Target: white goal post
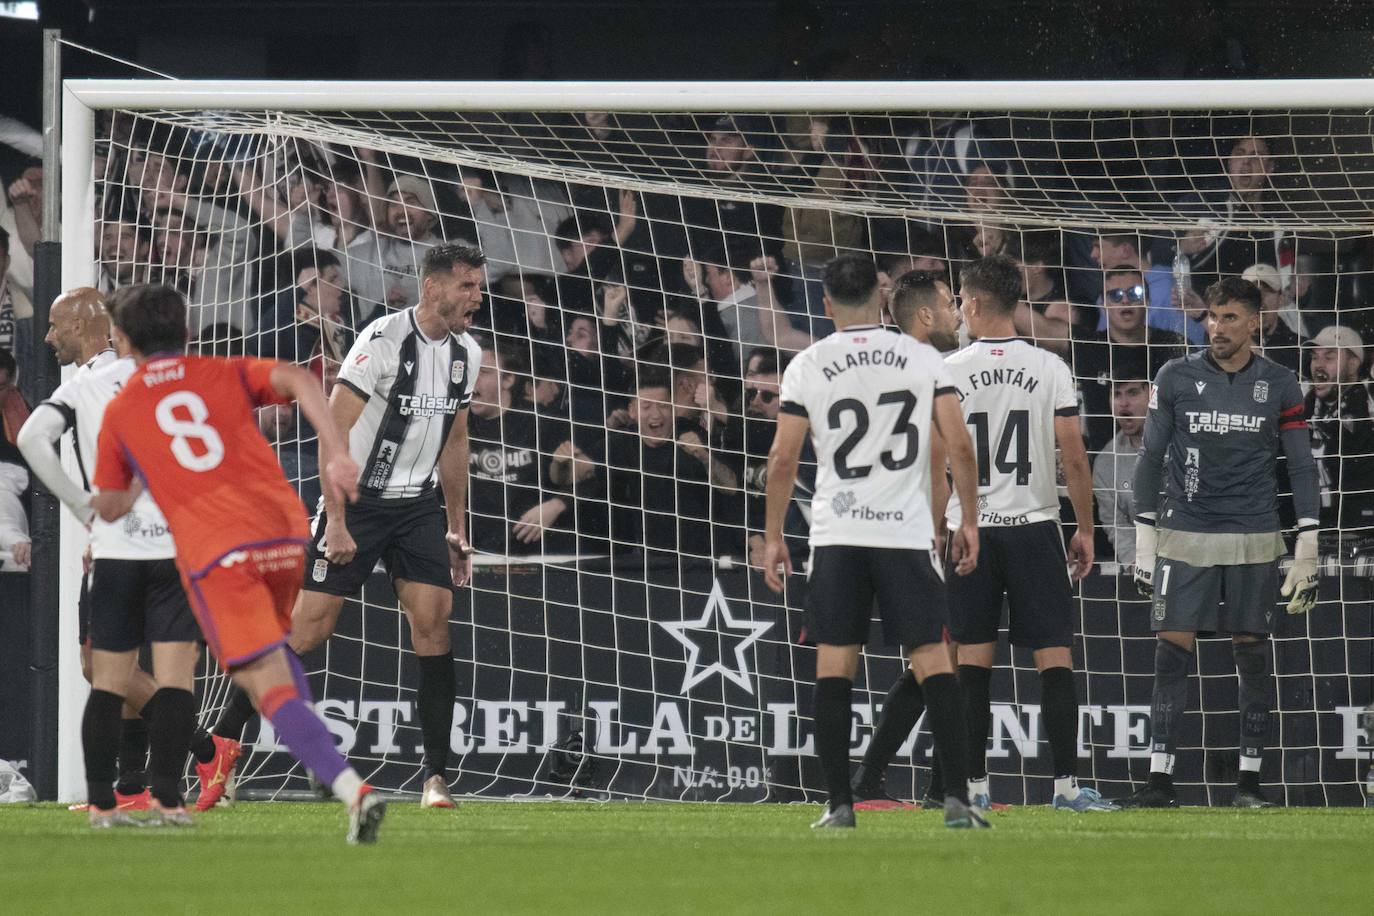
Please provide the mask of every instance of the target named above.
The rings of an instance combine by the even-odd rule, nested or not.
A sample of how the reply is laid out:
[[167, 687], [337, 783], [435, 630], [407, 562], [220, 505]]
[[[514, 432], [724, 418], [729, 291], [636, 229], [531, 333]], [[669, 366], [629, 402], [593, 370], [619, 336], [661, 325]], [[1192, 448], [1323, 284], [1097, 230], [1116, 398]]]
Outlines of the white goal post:
[[[933, 224], [955, 221], [977, 227], [984, 245], [988, 229], [1003, 235], [1038, 229], [1096, 238], [1098, 230], [1181, 235], [1203, 224], [1213, 236], [1231, 231], [1272, 232], [1276, 249], [1285, 237], [1336, 238], [1374, 234], [1374, 149], [1374, 79], [1333, 80], [763, 83], [759, 82], [322, 82], [104, 79], [64, 81], [62, 91], [62, 288], [101, 284], [98, 241], [96, 153], [98, 112], [122, 112], [162, 124], [265, 140], [248, 154], [266, 163], [276, 155], [269, 142], [331, 142], [410, 159], [564, 184], [781, 207], [821, 211], [834, 236], [839, 218]], [[690, 591], [706, 605], [682, 606], [680, 628], [671, 632], [671, 651], [691, 651], [679, 699], [661, 699], [679, 692], [676, 683], [663, 687], [656, 654], [642, 692], [654, 695], [645, 720], [616, 719], [625, 712], [576, 689], [582, 708], [554, 707], [551, 693], [504, 718], [499, 699], [469, 695], [469, 745], [479, 758], [487, 747], [513, 745], [520, 721], [530, 724], [530, 742], [551, 744], [565, 715], [587, 721], [589, 747], [592, 728], [611, 728], [584, 757], [601, 759], [605, 794], [693, 798], [800, 797], [807, 788], [802, 772], [775, 778], [789, 792], [771, 792], [766, 784], [770, 746], [793, 754], [806, 743], [798, 721], [802, 715], [790, 635], [775, 631], [765, 640], [779, 660], [771, 675], [783, 700], [766, 704], [758, 660], [746, 664], [746, 650], [759, 631], [737, 649], [738, 667], [730, 670], [729, 659], [713, 663], [721, 681], [709, 714], [694, 713], [692, 689], [712, 672], [695, 669], [697, 652], [680, 629], [697, 616], [719, 636], [731, 602], [743, 600], [709, 576]], [[986, 137], [1000, 144], [992, 179], [1000, 196], [988, 205], [936, 190], [915, 191], [901, 180], [907, 161], [894, 125], [911, 112], [931, 123], [958, 114], [980, 125], [997, 125], [1014, 114], [1022, 127], [1005, 135], [988, 126]], [[805, 147], [806, 122], [825, 122], [848, 164], [845, 191], [798, 191], [767, 168], [740, 171], [724, 182], [676, 145], [709, 129], [673, 116], [696, 116], [754, 137], [755, 146], [783, 154]], [[59, 798], [81, 798], [85, 792], [79, 730], [86, 689], [74, 643], [83, 532], [67, 512], [62, 514], [62, 550], [59, 733]], [[1215, 144], [1266, 132], [1253, 123], [1278, 118], [1291, 147], [1273, 177], [1279, 194], [1271, 210], [1206, 212], [1196, 202], [1170, 203], [1225, 175]], [[1313, 683], [1300, 708], [1314, 719], [1293, 742], [1312, 752], [1293, 777], [1328, 802], [1360, 778], [1366, 753], [1352, 727], [1331, 738], [1313, 663], [1297, 677]], [[1140, 727], [1138, 681], [1129, 689], [1124, 671], [1102, 701], [1083, 696], [1085, 729], [1096, 726], [1105, 738], [1082, 738], [1087, 758], [1099, 744], [1101, 760], [1136, 756]], [[590, 111], [644, 116], [646, 142], [636, 149], [630, 140], [608, 148], [564, 140], [547, 116], [576, 116]], [[391, 736], [409, 712], [371, 709], [378, 729], [367, 758], [379, 768], [392, 765]], [[1035, 718], [1025, 721], [1014, 711], [997, 719], [996, 731], [1021, 759], [1033, 755]], [[497, 791], [512, 784], [502, 761], [505, 751], [491, 750], [466, 790]], [[335, 713], [349, 718], [348, 732], [356, 736], [364, 721], [366, 675], [358, 674], [357, 696], [333, 697]], [[897, 669], [884, 656], [863, 691], [871, 715]], [[1093, 126], [1096, 112], [1130, 150], [1118, 159], [1102, 151]], [[731, 719], [752, 716], [753, 723], [781, 722], [786, 735], [773, 734], [767, 741]], [[1192, 125], [1183, 140], [1160, 123], [1206, 118], [1220, 126], [1211, 131]], [[698, 741], [718, 742], [726, 765], [701, 765]], [[542, 774], [515, 778], [523, 794], [551, 793]], [[1113, 591], [1110, 598], [1084, 598], [1084, 619], [1128, 596]], [[1368, 702], [1368, 688], [1355, 683], [1365, 672], [1344, 671], [1347, 706], [1357, 692]], [[648, 762], [627, 760], [635, 741], [666, 750]], [[1082, 172], [1045, 158], [1065, 151], [1093, 164]], [[1337, 558], [1333, 568], [1342, 607], [1346, 599], [1342, 576], [1357, 561]], [[982, 135], [974, 128], [956, 154], [966, 167], [980, 158], [967, 150]], [[1353, 281], [1343, 267], [1322, 268], [1334, 290]], [[736, 128], [752, 117], [783, 125], [791, 115], [801, 127]], [[744, 683], [754, 707], [736, 705], [730, 681]], [[487, 727], [516, 729], [501, 739], [477, 732], [479, 710]], [[1328, 757], [1350, 762], [1349, 773], [1327, 777]], [[614, 780], [638, 766], [647, 774], [625, 782], [636, 789], [618, 788]], [[1007, 691], [1015, 706], [1024, 679], [1017, 669]], [[1276, 263], [1290, 292], [1297, 265]], [[814, 268], [797, 267], [796, 286], [815, 279]], [[859, 125], [861, 114], [886, 120], [881, 128]], [[625, 625], [612, 596], [608, 611], [616, 626]], [[1007, 778], [1041, 771], [1020, 762]], [[533, 674], [512, 661], [511, 679]], [[1060, 136], [1059, 116], [1071, 122], [1068, 140]], [[1130, 778], [1124, 768], [1104, 778], [1123, 783]], [[680, 737], [693, 749], [673, 757]], [[644, 639], [658, 653], [662, 633]], [[754, 231], [760, 242], [779, 241], [760, 229]], [[547, 728], [536, 737], [533, 722], [541, 716]], [[783, 607], [777, 621], [785, 622], [796, 607]], [[690, 234], [691, 220], [682, 214], [679, 229]], [[1282, 750], [1286, 736], [1276, 727], [1276, 746]], [[1097, 634], [1103, 646], [1121, 635]], [[1352, 712], [1340, 711], [1339, 722], [1354, 721]], [[736, 557], [718, 569], [743, 566]], [[1374, 633], [1355, 636], [1374, 645]], [[402, 779], [388, 788], [413, 788]], [[550, 644], [566, 641], [545, 631]], [[699, 728], [694, 714], [712, 721]], [[665, 659], [681, 669], [684, 658]], [[643, 223], [659, 219], [641, 212]], [[507, 707], [523, 702], [512, 694]], [[747, 582], [740, 594], [755, 594]], [[1028, 124], [1032, 137], [1017, 133]]]

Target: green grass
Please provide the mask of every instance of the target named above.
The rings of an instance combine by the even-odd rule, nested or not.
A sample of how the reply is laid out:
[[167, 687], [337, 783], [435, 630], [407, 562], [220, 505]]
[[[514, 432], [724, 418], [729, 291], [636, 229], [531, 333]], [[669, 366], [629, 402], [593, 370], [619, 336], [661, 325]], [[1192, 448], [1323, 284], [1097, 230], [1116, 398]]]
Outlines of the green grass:
[[0, 808], [0, 909], [7, 913], [48, 912], [253, 912], [646, 913], [874, 913], [878, 912], [1039, 913], [1368, 913], [1374, 812], [1357, 809], [1187, 810], [1078, 815], [1027, 807], [994, 814], [994, 831], [946, 831], [937, 812], [904, 811], [861, 813], [858, 831], [817, 835], [807, 828], [819, 807], [625, 803], [463, 803], [456, 812], [422, 811], [411, 801], [393, 802], [378, 846], [347, 848], [342, 807], [316, 803], [244, 803], [203, 816], [196, 830], [89, 831], [84, 816], [50, 805]]

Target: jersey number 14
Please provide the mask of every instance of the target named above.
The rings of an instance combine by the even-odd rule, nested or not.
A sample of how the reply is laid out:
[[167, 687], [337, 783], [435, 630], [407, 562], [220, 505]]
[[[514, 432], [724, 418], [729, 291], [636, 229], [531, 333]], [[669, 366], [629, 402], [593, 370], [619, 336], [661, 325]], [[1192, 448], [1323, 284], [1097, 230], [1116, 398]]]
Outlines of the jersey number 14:
[[1003, 474], [1015, 474], [1015, 484], [1022, 486], [1028, 484], [1032, 471], [1029, 450], [1029, 410], [1010, 410], [999, 433], [995, 459], [991, 452], [991, 438], [989, 418], [987, 412], [976, 412], [969, 415], [966, 422], [973, 427], [979, 486], [990, 486], [992, 468]]

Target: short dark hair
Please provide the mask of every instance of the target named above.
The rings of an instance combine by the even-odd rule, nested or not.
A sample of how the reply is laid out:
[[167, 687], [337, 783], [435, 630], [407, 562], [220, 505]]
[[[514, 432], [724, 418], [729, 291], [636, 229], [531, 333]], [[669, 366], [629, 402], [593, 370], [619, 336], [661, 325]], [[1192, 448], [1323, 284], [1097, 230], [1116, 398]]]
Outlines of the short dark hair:
[[186, 301], [182, 294], [168, 285], [142, 284], [116, 289], [107, 300], [107, 310], [113, 325], [125, 335], [134, 349], [144, 356], [164, 352], [184, 352], [188, 337]]
[[1114, 354], [1111, 369], [1111, 377], [1113, 387], [1124, 384], [1150, 384], [1149, 369], [1147, 359], [1143, 353], [1134, 352], [1135, 348], [1116, 348], [1121, 351], [1119, 355]]
[[1022, 278], [1020, 269], [1015, 260], [1005, 255], [993, 254], [976, 260], [964, 267], [960, 277], [961, 288], [971, 288], [981, 294], [981, 304], [989, 305], [992, 311], [1006, 315], [1013, 313], [1022, 293]]
[[1252, 313], [1260, 312], [1262, 305], [1261, 291], [1255, 284], [1237, 277], [1225, 277], [1207, 287], [1204, 294], [1204, 299], [1208, 307], [1212, 308], [1230, 302], [1239, 302]]
[[663, 388], [671, 392], [673, 388], [670, 375], [666, 368], [656, 365], [640, 365], [636, 374], [636, 382], [635, 389], [636, 393], [646, 388]]
[[451, 271], [459, 264], [472, 268], [482, 268], [488, 261], [479, 248], [460, 244], [445, 243], [430, 248], [424, 255], [419, 274], [421, 281], [434, 273]]
[[889, 301], [889, 309], [893, 319], [901, 329], [905, 330], [910, 324], [916, 310], [921, 307], [932, 305], [937, 292], [936, 284], [948, 282], [944, 276], [922, 271], [911, 271], [901, 276], [896, 282]]
[[867, 304], [878, 285], [877, 269], [872, 259], [858, 254], [840, 254], [825, 265], [823, 276], [823, 289], [834, 304], [844, 307], [859, 307]]
[[1118, 244], [1129, 244], [1138, 256], [1142, 251], [1140, 236], [1136, 233], [1130, 232], [1109, 231], [1100, 233], [1099, 240], [1108, 241]]
[[1107, 270], [1104, 275], [1104, 284], [1110, 280], [1120, 276], [1134, 276], [1140, 278], [1142, 286], [1144, 284], [1144, 272], [1139, 268], [1132, 265], [1117, 265]]
[[1022, 264], [1039, 264], [1058, 266], [1061, 260], [1061, 248], [1060, 235], [1057, 230], [1026, 231], [1022, 237], [1021, 258]]
[[757, 357], [759, 362], [757, 368], [753, 371], [757, 374], [780, 374], [782, 367], [786, 365], [776, 347], [760, 346], [752, 349], [748, 354], [745, 361], [745, 367]]

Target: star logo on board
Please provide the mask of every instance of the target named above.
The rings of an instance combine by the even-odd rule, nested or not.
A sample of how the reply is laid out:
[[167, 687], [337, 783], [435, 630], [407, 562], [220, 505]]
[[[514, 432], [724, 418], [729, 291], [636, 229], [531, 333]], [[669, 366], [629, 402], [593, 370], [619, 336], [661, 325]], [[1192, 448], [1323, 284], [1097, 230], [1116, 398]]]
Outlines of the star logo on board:
[[[717, 674], [739, 686], [752, 695], [754, 692], [746, 652], [773, 624], [735, 617], [718, 581], [713, 579], [713, 585], [700, 618], [673, 623], [659, 621], [659, 625], [687, 649], [687, 667], [680, 693], [684, 695], [713, 674]], [[732, 637], [738, 637], [733, 648], [734, 666], [719, 660], [704, 666], [700, 664], [702, 645], [698, 640], [720, 641]]]

